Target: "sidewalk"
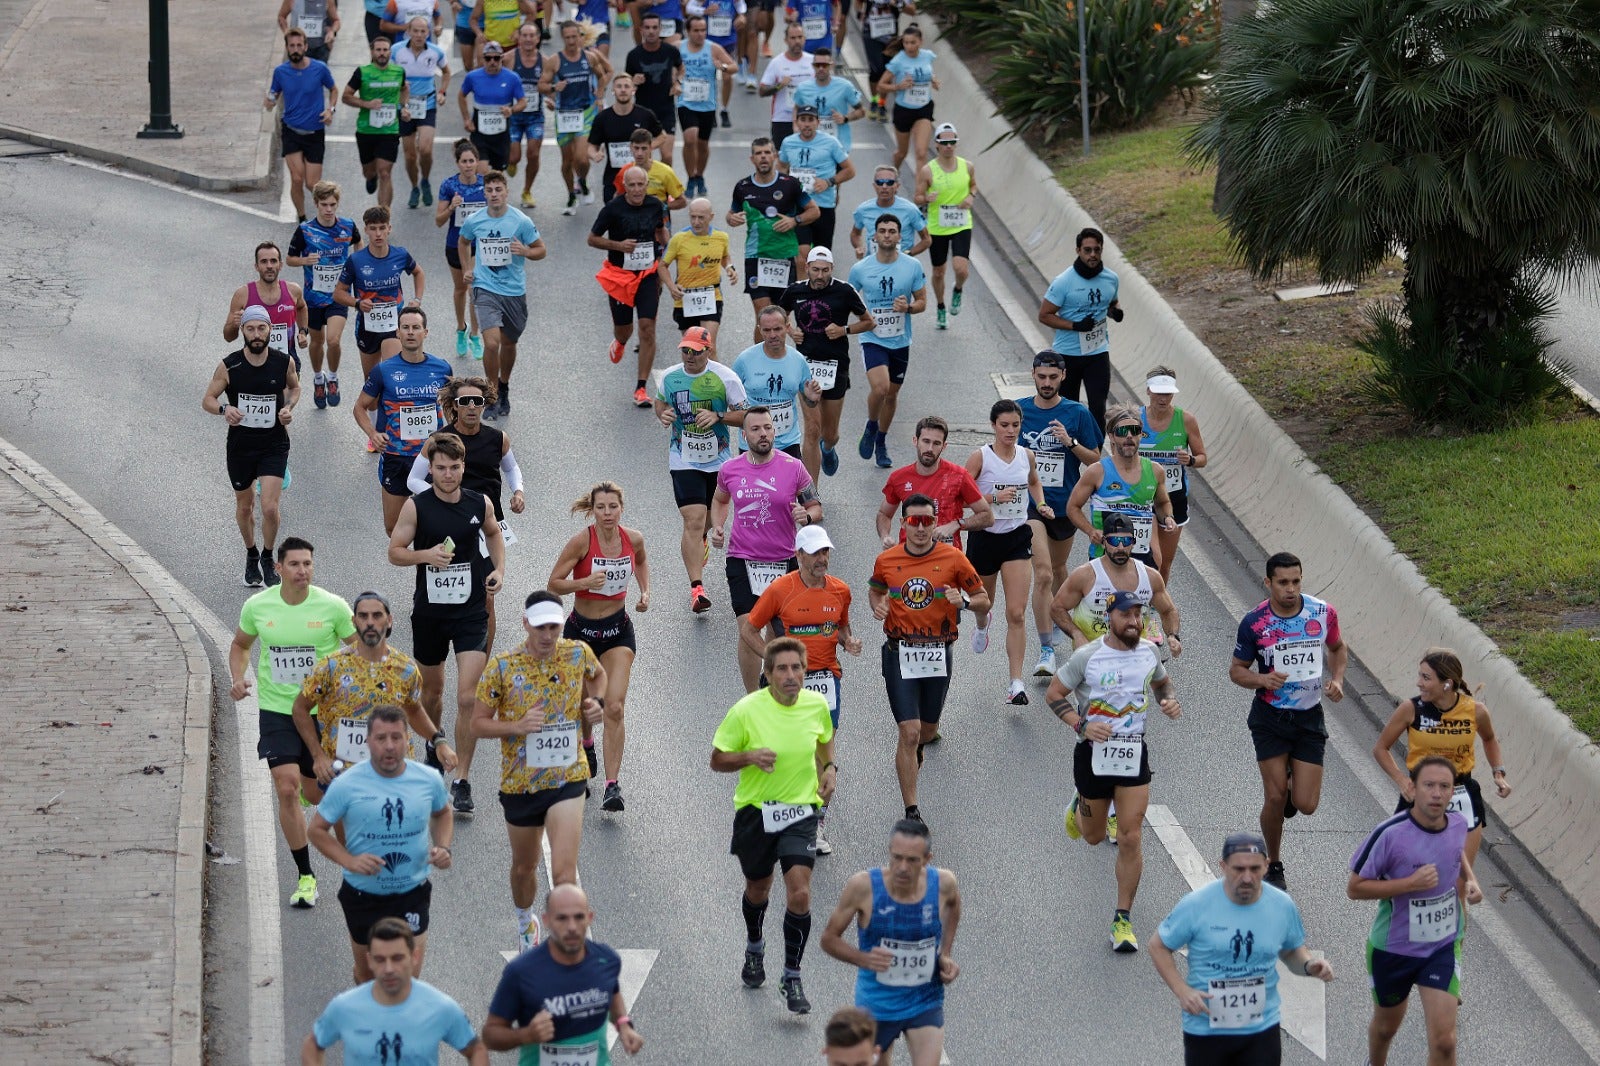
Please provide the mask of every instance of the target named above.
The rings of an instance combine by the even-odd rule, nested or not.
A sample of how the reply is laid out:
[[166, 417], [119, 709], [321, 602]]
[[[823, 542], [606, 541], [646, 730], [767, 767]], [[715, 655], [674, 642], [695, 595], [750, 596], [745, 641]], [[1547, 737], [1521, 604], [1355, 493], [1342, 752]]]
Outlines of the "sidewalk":
[[149, 11], [144, 0], [5, 0], [0, 35], [0, 134], [118, 165], [164, 180], [215, 191], [264, 186], [273, 178], [276, 121], [261, 105], [272, 67], [283, 57], [274, 0], [169, 0], [173, 114], [186, 136], [178, 140], [139, 140], [135, 135], [149, 120]]
[[72, 493], [0, 440], [0, 710], [8, 738], [0, 784], [0, 835], [9, 847], [0, 875], [0, 898], [7, 900], [7, 920], [0, 924], [0, 1062], [29, 1064], [103, 1062], [126, 1066], [199, 1066], [201, 1059], [201, 922], [211, 671], [196, 631], [142, 568], [143, 553]]

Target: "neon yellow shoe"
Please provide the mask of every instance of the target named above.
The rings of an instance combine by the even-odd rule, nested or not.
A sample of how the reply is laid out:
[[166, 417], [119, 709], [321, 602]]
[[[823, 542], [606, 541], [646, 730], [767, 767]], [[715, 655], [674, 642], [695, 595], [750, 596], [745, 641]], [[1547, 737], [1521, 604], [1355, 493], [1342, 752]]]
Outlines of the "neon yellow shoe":
[[1114, 917], [1112, 925], [1111, 943], [1114, 953], [1133, 953], [1138, 951], [1138, 943], [1129, 918], [1119, 914]]
[[1117, 844], [1118, 835], [1117, 816], [1113, 813], [1107, 818], [1107, 840], [1113, 846]]
[[1078, 801], [1078, 796], [1075, 794], [1065, 812], [1065, 830], [1068, 837], [1073, 840], [1079, 840], [1082, 836], [1077, 817]]
[[303, 875], [299, 877], [296, 890], [290, 896], [290, 906], [295, 908], [308, 909], [315, 906], [318, 896], [316, 878], [312, 875]]

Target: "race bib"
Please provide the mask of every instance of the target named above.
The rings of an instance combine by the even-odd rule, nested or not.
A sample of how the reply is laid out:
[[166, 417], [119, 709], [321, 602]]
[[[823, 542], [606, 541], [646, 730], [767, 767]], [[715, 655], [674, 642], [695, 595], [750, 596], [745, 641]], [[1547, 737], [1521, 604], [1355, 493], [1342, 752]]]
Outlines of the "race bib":
[[734, 35], [732, 16], [713, 16], [708, 18], [708, 26], [707, 31], [709, 36], [719, 38], [726, 38]]
[[789, 284], [791, 264], [789, 260], [760, 258], [757, 262], [757, 287], [766, 288], [786, 288]]
[[426, 568], [426, 590], [428, 602], [434, 604], [449, 605], [466, 603], [470, 596], [471, 576], [471, 562], [451, 565], [443, 568], [430, 566]]
[[545, 769], [565, 768], [577, 762], [579, 743], [579, 721], [564, 719], [556, 723], [544, 725], [538, 732], [528, 734], [523, 740], [523, 752], [525, 765], [532, 768]]
[[799, 823], [813, 816], [813, 808], [808, 804], [787, 804], [768, 802], [761, 805], [763, 827], [766, 833], [778, 833], [792, 825]]
[[510, 247], [511, 237], [479, 237], [477, 241], [478, 263], [486, 267], [504, 267], [510, 264], [512, 256]]
[[996, 503], [992, 505], [993, 516], [998, 520], [1025, 519], [1027, 511], [1028, 497], [1024, 486], [1009, 486], [997, 484], [994, 490], [996, 494], [1009, 487], [1016, 490], [1014, 497], [1006, 503]]
[[1454, 812], [1462, 815], [1466, 820], [1468, 829], [1470, 830], [1477, 827], [1477, 819], [1468, 788], [1464, 785], [1456, 785], [1451, 800], [1446, 811]]
[[1456, 893], [1453, 888], [1442, 894], [1427, 898], [1413, 898], [1409, 904], [1409, 940], [1415, 944], [1431, 944], [1449, 939], [1455, 935], [1458, 925], [1458, 905]]
[[510, 547], [518, 542], [518, 537], [505, 519], [500, 519], [499, 523], [502, 535], [503, 547]]
[[922, 940], [913, 941], [884, 938], [879, 941], [879, 946], [886, 948], [893, 957], [889, 969], [875, 974], [879, 985], [894, 987], [921, 986], [932, 982], [937, 961], [939, 942], [937, 938], [930, 937]]
[[312, 289], [316, 292], [330, 294], [335, 290], [342, 273], [343, 264], [326, 264], [318, 263], [312, 265]]
[[653, 241], [643, 241], [637, 243], [632, 251], [624, 252], [623, 267], [629, 270], [640, 271], [649, 269], [655, 260], [655, 246]]
[[614, 169], [620, 169], [632, 166], [634, 162], [630, 142], [607, 142], [607, 155], [609, 166]]
[[463, 202], [455, 207], [454, 214], [454, 224], [458, 230], [472, 215], [487, 206], [483, 203], [471, 203]]
[[1296, 682], [1316, 681], [1322, 677], [1322, 656], [1323, 646], [1320, 641], [1294, 641], [1277, 644], [1274, 649], [1274, 669], [1287, 675], [1289, 681]]
[[269, 675], [273, 683], [299, 685], [309, 676], [316, 664], [316, 652], [314, 646], [269, 646], [267, 650], [268, 656]]
[[967, 209], [958, 205], [947, 204], [938, 206], [938, 222], [941, 227], [955, 229], [966, 229], [971, 227]]
[[424, 120], [427, 116], [429, 110], [428, 103], [428, 97], [424, 95], [408, 96], [405, 109], [407, 118], [414, 121]]
[[685, 318], [714, 316], [717, 309], [716, 289], [712, 287], [683, 290], [682, 308]]
[[363, 324], [366, 331], [373, 333], [392, 333], [397, 331], [400, 302], [374, 302], [370, 311], [363, 313]]
[[539, 1053], [538, 1066], [598, 1066], [600, 1046], [597, 1040], [587, 1043], [575, 1045], [541, 1044]]
[[1043, 487], [1064, 487], [1066, 456], [1062, 453], [1035, 452], [1036, 471]]
[[298, 19], [298, 28], [311, 40], [320, 40], [324, 35], [324, 17], [320, 15], [301, 15]]
[[369, 125], [377, 130], [396, 124], [398, 117], [398, 110], [395, 104], [384, 103], [369, 111]]
[[904, 106], [911, 108], [919, 108], [927, 106], [931, 101], [932, 88], [930, 83], [919, 82], [914, 84], [903, 92]]
[[817, 382], [819, 388], [825, 392], [834, 388], [837, 381], [839, 366], [837, 362], [829, 360], [816, 360], [806, 359], [810, 368], [813, 380]]
[[1169, 494], [1184, 490], [1184, 469], [1175, 461], [1170, 465], [1163, 464], [1165, 486]]
[[828, 35], [829, 27], [829, 21], [824, 17], [811, 17], [802, 19], [801, 23], [805, 37], [809, 42], [822, 39]]
[[1223, 1030], [1241, 1029], [1260, 1025], [1264, 1018], [1267, 994], [1265, 975], [1251, 977], [1210, 980], [1208, 1005], [1211, 1029]]
[[897, 338], [905, 335], [906, 317], [906, 312], [901, 311], [872, 309], [871, 313], [875, 321], [875, 326], [871, 333], [880, 338]]
[[237, 396], [237, 405], [244, 419], [240, 423], [241, 427], [260, 429], [270, 429], [277, 422], [277, 396], [262, 394], [241, 394]]
[[747, 577], [752, 593], [759, 596], [777, 579], [787, 572], [787, 562], [769, 562], [745, 560]]
[[897, 29], [897, 17], [892, 14], [869, 15], [867, 22], [869, 36], [877, 40], [884, 40], [895, 36]]
[[687, 463], [702, 465], [716, 461], [721, 451], [721, 442], [713, 432], [696, 432], [684, 431], [680, 437], [681, 455]]
[[269, 348], [286, 355], [289, 355], [289, 344], [290, 328], [287, 324], [279, 323], [273, 323], [270, 328], [269, 339]]
[[678, 34], [678, 27], [675, 19], [661, 18], [660, 21], [659, 36], [664, 40]]
[[492, 136], [505, 133], [508, 127], [508, 117], [496, 107], [492, 108], [480, 108], [477, 112], [476, 126], [479, 132], [487, 136]]
[[816, 670], [805, 673], [804, 686], [807, 690], [818, 693], [827, 701], [829, 711], [831, 715], [837, 715], [839, 711], [837, 677], [829, 670]]
[[1081, 351], [1086, 354], [1093, 354], [1104, 348], [1108, 347], [1108, 331], [1107, 320], [1101, 320], [1091, 329], [1083, 334], [1080, 343]]
[[632, 559], [628, 557], [614, 558], [591, 557], [591, 574], [598, 573], [604, 575], [604, 583], [596, 592], [602, 596], [616, 596], [624, 593], [628, 586], [632, 572]]
[[818, 127], [820, 132], [824, 133], [831, 136], [837, 136], [837, 124], [831, 117], [827, 118], [823, 118], [819, 117], [819, 122]]
[[577, 134], [583, 132], [585, 111], [581, 110], [558, 110], [556, 114], [556, 132], [563, 134]]
[[795, 410], [793, 400], [768, 405], [773, 423], [775, 438], [782, 437], [793, 430]]
[[790, 171], [791, 175], [798, 181], [801, 187], [808, 195], [815, 192], [815, 183], [817, 179], [817, 171], [812, 168], [795, 168]]
[[682, 82], [681, 89], [683, 101], [687, 103], [704, 103], [709, 101], [711, 97], [711, 82], [705, 79], [691, 78]]
[[350, 765], [366, 761], [369, 757], [367, 720], [359, 718], [340, 718], [337, 723], [336, 742], [336, 757]]
[[1141, 769], [1144, 743], [1142, 734], [1114, 736], [1109, 741], [1092, 743], [1091, 771], [1097, 776], [1110, 777], [1138, 777]]
[[939, 642], [902, 641], [897, 642], [900, 672], [902, 679], [944, 677], [948, 675], [947, 658], [947, 646]]
[[436, 406], [432, 405], [409, 405], [399, 409], [400, 437], [406, 441], [419, 441], [427, 439], [439, 426]]

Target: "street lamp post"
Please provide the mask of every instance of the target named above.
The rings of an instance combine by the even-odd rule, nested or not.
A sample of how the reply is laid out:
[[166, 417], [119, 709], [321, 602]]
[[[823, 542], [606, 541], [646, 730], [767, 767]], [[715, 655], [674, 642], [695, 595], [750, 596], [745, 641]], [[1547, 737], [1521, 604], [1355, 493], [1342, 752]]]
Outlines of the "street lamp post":
[[1074, 0], [1076, 6], [1079, 42], [1080, 78], [1080, 103], [1082, 127], [1082, 147], [1084, 157], [1090, 156], [1090, 126], [1089, 89], [1086, 20], [1086, 0]]
[[150, 85], [150, 121], [137, 133], [137, 137], [149, 139], [175, 139], [183, 137], [183, 129], [173, 122], [170, 85], [171, 77], [168, 7], [168, 0], [149, 0], [150, 22], [150, 57], [148, 63], [148, 78]]

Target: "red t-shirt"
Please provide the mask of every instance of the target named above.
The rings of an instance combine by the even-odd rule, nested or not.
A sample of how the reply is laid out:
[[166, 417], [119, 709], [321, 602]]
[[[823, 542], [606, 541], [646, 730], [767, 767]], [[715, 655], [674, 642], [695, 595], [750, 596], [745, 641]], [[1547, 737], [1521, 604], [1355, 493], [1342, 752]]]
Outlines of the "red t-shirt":
[[[901, 503], [912, 495], [921, 493], [934, 501], [937, 524], [943, 525], [958, 518], [968, 506], [982, 499], [982, 493], [975, 481], [963, 466], [941, 459], [934, 473], [926, 475], [919, 473], [915, 463], [892, 472], [882, 490], [886, 500], [898, 510]], [[958, 528], [952, 541], [956, 548], [962, 548], [961, 533]], [[903, 527], [900, 534], [901, 541], [905, 540]]]

